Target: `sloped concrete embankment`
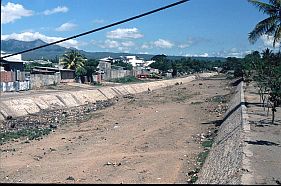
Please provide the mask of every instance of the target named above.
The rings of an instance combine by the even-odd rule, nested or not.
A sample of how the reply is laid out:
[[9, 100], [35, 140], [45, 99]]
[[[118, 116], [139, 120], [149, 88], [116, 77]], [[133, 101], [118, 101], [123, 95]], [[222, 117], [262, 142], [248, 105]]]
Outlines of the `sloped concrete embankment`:
[[[10, 99], [0, 100], [0, 120], [4, 120], [8, 116], [16, 117], [34, 113], [38, 112], [44, 109], [53, 109], [78, 106], [92, 102], [93, 103], [99, 100], [105, 100], [110, 99], [116, 96], [139, 93], [144, 92], [149, 90], [147, 89], [154, 90], [173, 85], [176, 83], [186, 83], [195, 80], [197, 77], [193, 75], [188, 77], [168, 80], [158, 81], [145, 83], [131, 84], [124, 85], [112, 87], [103, 87], [99, 89], [93, 90], [68, 91], [44, 94], [45, 95], [28, 95], [25, 97], [14, 97]], [[198, 75], [200, 77], [208, 77], [218, 74], [216, 73], [203, 73]]]
[[242, 176], [246, 175], [244, 174], [245, 166], [245, 154], [244, 133], [246, 128], [245, 117], [244, 92], [243, 91], [243, 81], [237, 87], [236, 92], [231, 102], [228, 110], [225, 115], [216, 137], [214, 141], [213, 146], [199, 174], [199, 177], [196, 183], [201, 184], [242, 184]]

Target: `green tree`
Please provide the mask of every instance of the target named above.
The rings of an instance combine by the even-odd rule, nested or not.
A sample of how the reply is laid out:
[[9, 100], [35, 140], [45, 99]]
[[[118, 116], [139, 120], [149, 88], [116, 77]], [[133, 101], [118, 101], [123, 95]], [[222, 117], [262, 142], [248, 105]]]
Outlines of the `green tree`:
[[167, 59], [168, 58], [164, 55], [157, 55], [153, 57], [150, 59], [156, 61], [148, 66], [150, 66], [150, 67], [161, 70], [161, 71], [166, 72], [172, 68], [171, 60]]
[[259, 22], [255, 27], [249, 34], [248, 38], [251, 43], [255, 43], [259, 37], [260, 37], [265, 34], [268, 35], [273, 36], [273, 47], [275, 47], [276, 43], [281, 41], [281, 0], [269, 0], [269, 3], [265, 3], [257, 0], [247, 0], [255, 6], [261, 11], [269, 16], [265, 19]]
[[153, 60], [157, 62], [164, 61], [167, 59], [167, 56], [163, 54], [159, 54], [161, 55], [156, 55], [151, 58], [151, 60]]
[[275, 117], [275, 112], [277, 111], [277, 107], [281, 105], [281, 56], [280, 52], [276, 54], [272, 54], [270, 57], [269, 63], [266, 64], [266, 70], [267, 80], [267, 85], [269, 89], [269, 98], [268, 98], [271, 104], [272, 116], [272, 124], [274, 123]]
[[133, 67], [130, 63], [126, 63], [121, 60], [114, 62], [113, 66], [114, 65], [115, 66], [119, 66], [124, 68], [124, 70], [132, 70], [133, 68]]
[[[269, 104], [271, 105], [272, 115], [272, 124], [274, 123], [275, 117], [275, 112], [277, 111], [277, 107], [281, 105], [281, 56], [280, 52], [276, 54], [272, 53], [274, 52], [268, 49], [266, 49], [262, 51], [262, 58], [254, 63], [253, 62], [254, 72], [254, 80], [259, 90], [260, 97], [264, 107], [265, 109], [265, 100], [267, 99]], [[269, 109], [270, 108], [268, 104], [268, 111]]]
[[77, 78], [78, 77], [80, 77], [86, 74], [87, 72], [85, 68], [85, 64], [86, 58], [77, 50], [71, 50], [65, 53], [60, 61], [60, 64], [63, 65], [64, 68], [75, 70]]
[[92, 75], [96, 73], [97, 67], [99, 63], [98, 60], [94, 59], [88, 59], [90, 60], [86, 60], [84, 68], [86, 72], [84, 72], [84, 76], [85, 74], [89, 79], [90, 82], [93, 82], [93, 77]]
[[35, 66], [42, 67], [52, 67], [52, 64], [42, 64], [35, 62], [31, 63], [28, 63], [24, 64], [24, 71], [31, 72], [29, 71], [33, 71], [32, 70]]
[[245, 81], [252, 81], [255, 74], [254, 75], [254, 70], [256, 67], [256, 66], [260, 64], [261, 57], [259, 52], [257, 51], [255, 51], [250, 54], [247, 54], [242, 61], [242, 68], [243, 76]]
[[223, 71], [227, 71], [232, 70], [234, 71], [234, 77], [243, 77], [242, 64], [242, 63], [241, 59], [239, 59], [235, 57], [228, 57], [223, 65]]
[[266, 94], [267, 94], [269, 90], [267, 82], [268, 82], [268, 76], [266, 72], [267, 65], [266, 60], [265, 53], [263, 50], [262, 57], [261, 59], [259, 54], [259, 57], [252, 55], [251, 60], [251, 66], [254, 70], [253, 75], [253, 79], [255, 82], [258, 88], [258, 92], [260, 96], [260, 101], [261, 101], [264, 108], [265, 108], [265, 106]]

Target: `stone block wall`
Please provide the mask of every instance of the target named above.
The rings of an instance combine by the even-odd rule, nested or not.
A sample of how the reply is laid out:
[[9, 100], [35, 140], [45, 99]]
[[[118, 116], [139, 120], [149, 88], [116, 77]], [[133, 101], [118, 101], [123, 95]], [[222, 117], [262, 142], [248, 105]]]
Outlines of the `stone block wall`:
[[196, 183], [201, 184], [241, 184], [241, 178], [243, 173], [242, 169], [243, 153], [243, 121], [242, 108], [243, 104], [241, 101], [241, 94], [243, 90], [243, 82], [237, 86], [235, 95], [232, 99], [230, 106], [224, 117], [223, 121], [220, 127], [216, 137], [214, 141], [213, 146], [199, 174], [199, 177]]

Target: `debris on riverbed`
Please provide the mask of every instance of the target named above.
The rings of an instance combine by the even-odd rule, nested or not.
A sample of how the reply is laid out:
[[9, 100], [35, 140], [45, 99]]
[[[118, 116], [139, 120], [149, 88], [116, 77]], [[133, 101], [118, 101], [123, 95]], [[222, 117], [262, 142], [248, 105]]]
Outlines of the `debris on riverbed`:
[[89, 103], [85, 105], [74, 107], [68, 108], [64, 108], [53, 110], [41, 110], [40, 112], [19, 117], [13, 117], [8, 120], [2, 121], [2, 126], [0, 129], [0, 143], [10, 140], [17, 139], [26, 136], [30, 139], [37, 139], [41, 136], [47, 134], [51, 131], [56, 129], [60, 126], [64, 124], [75, 123], [79, 123], [91, 119], [93, 113], [97, 110], [103, 109], [110, 106], [114, 104], [115, 98], [110, 100], [101, 101], [97, 101], [94, 103]]

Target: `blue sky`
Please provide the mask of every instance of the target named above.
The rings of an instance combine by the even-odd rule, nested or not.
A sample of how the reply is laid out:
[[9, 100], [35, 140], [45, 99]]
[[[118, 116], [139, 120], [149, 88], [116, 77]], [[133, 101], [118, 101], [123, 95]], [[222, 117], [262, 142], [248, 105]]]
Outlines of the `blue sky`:
[[[156, 54], [178, 55], [185, 56], [197, 56], [242, 57], [246, 54], [254, 50], [260, 51], [269, 46], [271, 41], [266, 37], [261, 38], [258, 42], [253, 45], [249, 43], [247, 38], [249, 33], [259, 21], [266, 17], [246, 0], [190, 0], [190, 1], [172, 8], [123, 24], [113, 27], [60, 44], [66, 47], [75, 47], [86, 51], [97, 52], [105, 51], [112, 52], [122, 52]], [[94, 29], [118, 21], [167, 5], [177, 0], [2, 0], [1, 9], [1, 40], [14, 39], [29, 41], [36, 39], [41, 39], [46, 42], [50, 42], [54, 41]]]

